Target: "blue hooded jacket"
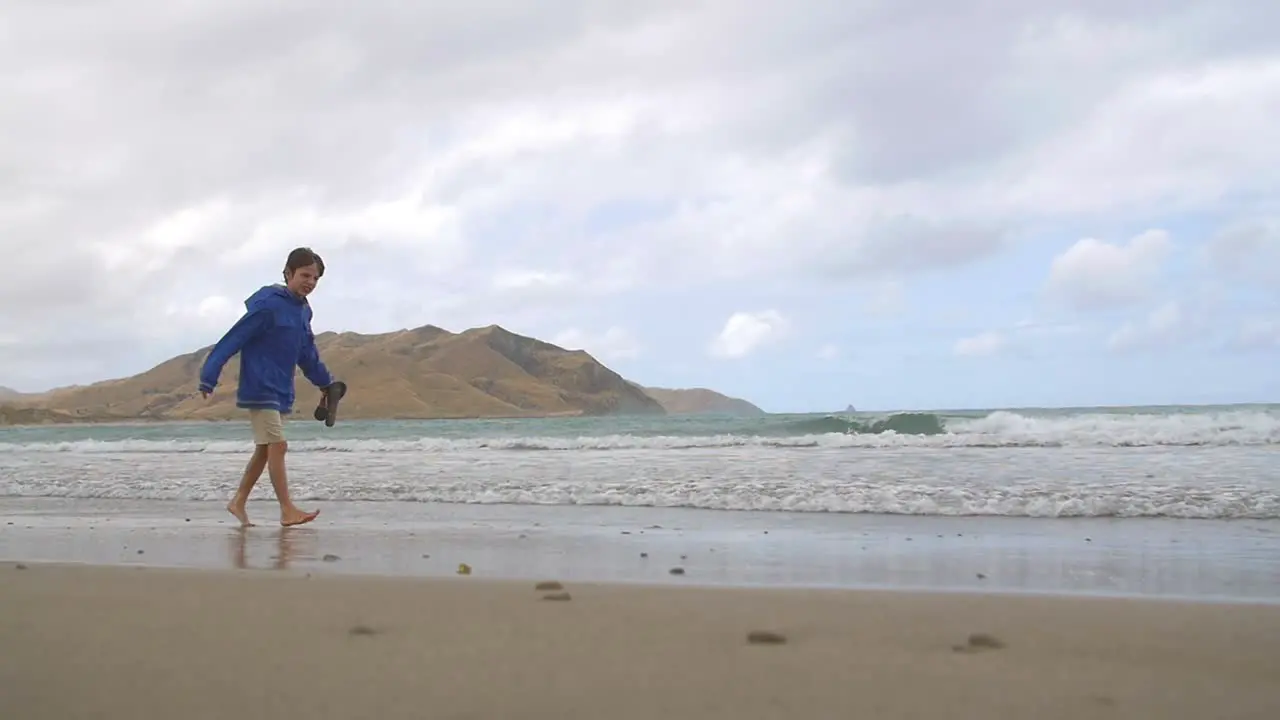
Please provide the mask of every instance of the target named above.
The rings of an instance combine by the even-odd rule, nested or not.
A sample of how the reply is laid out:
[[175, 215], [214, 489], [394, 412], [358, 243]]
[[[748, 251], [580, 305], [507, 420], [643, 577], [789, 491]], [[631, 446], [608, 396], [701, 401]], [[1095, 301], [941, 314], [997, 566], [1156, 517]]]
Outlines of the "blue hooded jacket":
[[295, 367], [300, 367], [308, 380], [318, 387], [324, 387], [335, 381], [319, 356], [311, 329], [312, 310], [306, 300], [277, 284], [262, 287], [245, 300], [246, 312], [214, 346], [201, 369], [199, 390], [210, 394], [216, 385], [223, 366], [235, 353], [240, 352], [240, 371], [236, 406], [247, 409], [274, 409], [283, 414], [291, 413], [295, 397], [294, 384]]

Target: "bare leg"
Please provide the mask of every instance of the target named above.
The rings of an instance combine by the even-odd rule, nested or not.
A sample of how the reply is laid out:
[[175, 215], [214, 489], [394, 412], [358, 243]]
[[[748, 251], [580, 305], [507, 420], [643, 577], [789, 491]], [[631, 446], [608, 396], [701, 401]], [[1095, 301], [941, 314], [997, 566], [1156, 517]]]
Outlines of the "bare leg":
[[268, 457], [267, 446], [263, 445], [256, 445], [254, 452], [245, 469], [243, 477], [235, 496], [227, 506], [227, 510], [241, 522], [242, 527], [249, 527], [253, 525], [248, 518], [245, 505], [251, 493], [267, 464]]
[[320, 511], [305, 512], [293, 504], [289, 494], [285, 464], [285, 457], [287, 450], [287, 442], [277, 442], [267, 445], [267, 469], [281, 509], [281, 524], [285, 526], [300, 525], [311, 521], [318, 515]]

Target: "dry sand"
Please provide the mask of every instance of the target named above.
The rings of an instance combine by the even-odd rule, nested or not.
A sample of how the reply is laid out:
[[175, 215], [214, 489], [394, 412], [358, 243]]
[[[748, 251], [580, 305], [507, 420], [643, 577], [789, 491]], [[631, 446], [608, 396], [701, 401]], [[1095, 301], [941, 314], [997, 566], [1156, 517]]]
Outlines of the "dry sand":
[[[1280, 719], [1280, 607], [1156, 601], [879, 592], [566, 585], [570, 600], [546, 600], [532, 583], [461, 578], [441, 580], [295, 575], [282, 573], [30, 565], [22, 570], [8, 562], [0, 567], [0, 715], [17, 720], [257, 718], [412, 719], [673, 719], [1016, 718]], [[959, 650], [975, 632], [991, 635], [999, 646]], [[752, 630], [782, 634], [783, 644], [749, 644]]]

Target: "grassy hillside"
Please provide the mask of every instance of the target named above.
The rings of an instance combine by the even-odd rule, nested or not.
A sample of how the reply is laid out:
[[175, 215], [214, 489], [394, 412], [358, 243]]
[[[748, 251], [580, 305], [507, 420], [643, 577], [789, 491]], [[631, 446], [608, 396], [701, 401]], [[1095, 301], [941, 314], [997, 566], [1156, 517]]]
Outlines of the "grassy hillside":
[[[324, 333], [316, 338], [324, 360], [337, 377], [347, 382], [351, 389], [341, 408], [344, 418], [408, 419], [633, 414], [664, 414], [663, 405], [583, 351], [571, 351], [491, 325], [455, 334], [431, 325], [386, 334]], [[196, 391], [198, 373], [209, 347], [170, 359], [139, 375], [60, 389], [22, 399], [19, 404], [94, 420], [131, 419], [224, 419], [242, 415], [233, 405], [239, 362], [235, 357], [225, 367], [214, 397], [206, 402]], [[320, 393], [297, 371], [298, 402], [295, 411], [309, 414]]]

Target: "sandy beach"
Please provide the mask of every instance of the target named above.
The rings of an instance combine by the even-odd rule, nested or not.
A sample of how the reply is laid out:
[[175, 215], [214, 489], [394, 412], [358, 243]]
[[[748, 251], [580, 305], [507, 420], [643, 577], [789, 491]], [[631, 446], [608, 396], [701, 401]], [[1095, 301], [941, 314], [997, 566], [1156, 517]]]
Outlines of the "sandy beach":
[[[560, 719], [943, 718], [1280, 718], [1280, 526], [1272, 520], [966, 518], [562, 506], [325, 502], [320, 520], [298, 529], [272, 526], [270, 501], [250, 504], [261, 526], [240, 531], [219, 502], [57, 498], [2, 498], [0, 513], [0, 718], [75, 720], [127, 718], [535, 718]], [[780, 634], [786, 642], [753, 644], [747, 636], [754, 631]], [[534, 589], [541, 580], [560, 581], [564, 591]], [[569, 600], [543, 599], [567, 591]]]
[[[1280, 606], [1129, 599], [799, 589], [725, 588], [564, 583], [569, 599], [549, 599], [530, 582], [476, 578], [401, 578], [293, 572], [107, 567], [5, 563], [0, 574], [0, 716], [29, 720], [89, 718], [534, 718], [976, 718], [1280, 718]], [[750, 643], [754, 631], [780, 634], [784, 643]]]

